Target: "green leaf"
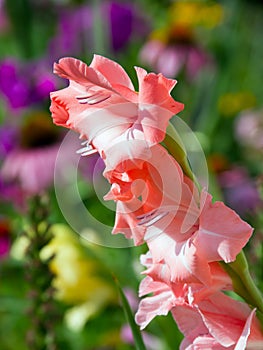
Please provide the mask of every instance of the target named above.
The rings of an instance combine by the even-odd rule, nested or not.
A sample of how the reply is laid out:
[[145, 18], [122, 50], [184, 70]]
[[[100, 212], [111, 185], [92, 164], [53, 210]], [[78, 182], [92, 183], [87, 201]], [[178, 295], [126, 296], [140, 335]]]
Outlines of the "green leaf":
[[133, 336], [135, 344], [135, 349], [138, 350], [146, 350], [146, 348], [143, 341], [139, 327], [136, 324], [134, 320], [134, 316], [131, 309], [127, 299], [119, 283], [115, 277], [115, 281], [118, 288], [126, 317], [132, 331]]

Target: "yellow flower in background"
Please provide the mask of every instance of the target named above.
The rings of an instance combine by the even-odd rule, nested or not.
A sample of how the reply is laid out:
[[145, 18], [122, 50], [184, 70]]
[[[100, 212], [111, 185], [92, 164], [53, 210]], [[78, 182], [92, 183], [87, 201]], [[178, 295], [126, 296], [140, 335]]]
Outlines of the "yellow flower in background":
[[151, 33], [150, 38], [152, 40], [157, 40], [165, 44], [178, 43], [182, 42], [183, 43], [190, 43], [194, 41], [194, 35], [193, 31], [190, 27], [179, 25], [167, 25], [167, 26], [155, 30]]
[[198, 26], [202, 26], [211, 29], [217, 26], [223, 21], [224, 13], [223, 7], [219, 4], [211, 1], [177, 1], [168, 10], [168, 19], [166, 25], [153, 31], [150, 36], [150, 40], [157, 40], [163, 43], [171, 43], [173, 40], [177, 42], [180, 41], [188, 42], [194, 40], [194, 33], [193, 29]]
[[68, 326], [73, 330], [77, 331], [81, 330], [89, 318], [101, 311], [103, 307], [110, 303], [117, 303], [118, 296], [114, 286], [109, 279], [109, 273], [103, 265], [94, 257], [88, 254], [86, 249], [82, 246], [76, 234], [65, 225], [58, 224], [51, 227], [54, 237], [49, 244], [42, 249], [41, 256], [44, 260], [54, 255], [50, 263], [50, 269], [54, 272], [55, 276], [53, 280], [53, 285], [57, 292], [56, 295], [60, 301], [75, 305], [66, 312], [65, 319]]
[[178, 25], [192, 27], [199, 26], [203, 26], [208, 28], [212, 28], [218, 25], [222, 22], [224, 14], [223, 8], [220, 4], [210, 1], [178, 1], [171, 6], [170, 13], [171, 22]]
[[256, 98], [251, 92], [247, 91], [241, 91], [239, 92], [233, 92], [227, 93], [223, 95], [219, 98], [218, 104], [218, 108], [221, 115], [225, 117], [233, 117], [239, 113], [244, 110], [250, 109], [256, 105]]

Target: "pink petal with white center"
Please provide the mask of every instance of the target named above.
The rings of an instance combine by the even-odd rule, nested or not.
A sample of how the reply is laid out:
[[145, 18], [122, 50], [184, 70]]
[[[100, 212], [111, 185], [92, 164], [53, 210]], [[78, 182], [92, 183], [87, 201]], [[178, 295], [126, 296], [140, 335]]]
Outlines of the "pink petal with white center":
[[171, 275], [171, 281], [176, 282], [183, 282], [188, 283], [201, 282], [205, 284], [211, 284], [211, 275], [208, 263], [203, 257], [199, 255], [195, 246], [190, 239], [184, 242], [179, 243], [169, 236], [164, 233], [156, 237], [149, 240], [146, 239], [150, 251], [152, 255], [153, 263], [157, 263], [161, 261], [168, 265]]
[[228, 263], [235, 260], [237, 255], [246, 244], [251, 236], [253, 231], [250, 225], [242, 220], [234, 211], [226, 206], [221, 202], [212, 203], [212, 196], [204, 191], [201, 193], [201, 205], [200, 203], [201, 210], [199, 224], [199, 232], [194, 241], [203, 257], [207, 259], [209, 262], [223, 260]]
[[135, 92], [132, 84], [127, 74], [120, 65], [109, 59], [96, 55], [90, 66], [74, 58], [64, 58], [54, 65], [54, 72], [60, 76], [69, 79], [70, 85], [65, 89], [51, 93], [51, 112], [55, 123], [74, 130], [80, 133], [81, 137], [89, 141], [99, 152], [101, 157], [114, 141], [123, 135], [123, 138], [144, 140], [149, 145], [161, 142], [164, 137], [168, 121], [172, 116], [182, 109], [183, 105], [173, 100], [170, 93], [176, 82], [159, 75], [148, 74], [142, 69], [137, 68], [141, 90], [139, 94]]

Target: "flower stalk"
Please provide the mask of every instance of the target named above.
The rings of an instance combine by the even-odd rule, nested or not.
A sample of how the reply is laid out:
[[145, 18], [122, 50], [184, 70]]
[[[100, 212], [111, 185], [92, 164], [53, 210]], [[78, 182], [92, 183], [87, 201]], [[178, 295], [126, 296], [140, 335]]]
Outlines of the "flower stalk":
[[244, 298], [246, 302], [252, 306], [257, 308], [263, 314], [263, 298], [260, 292], [254, 282], [250, 274], [248, 263], [243, 249], [237, 256], [236, 260], [234, 262], [226, 264], [222, 263], [223, 266], [229, 274], [231, 276], [235, 290], [235, 292], [243, 298]]
[[50, 226], [49, 220], [48, 201], [47, 197], [43, 196], [35, 196], [32, 200], [29, 212], [29, 228], [25, 234], [29, 241], [29, 245], [26, 252], [26, 276], [29, 286], [28, 298], [30, 305], [27, 311], [29, 317], [31, 321], [31, 326], [28, 331], [26, 337], [27, 344], [30, 349], [47, 350], [53, 350], [57, 349], [55, 333], [54, 327], [54, 323], [58, 317], [58, 312], [54, 302], [54, 294], [55, 290], [52, 286], [53, 274], [49, 268], [49, 264], [53, 257], [46, 260], [40, 259], [40, 250], [51, 241], [52, 235], [49, 230]]

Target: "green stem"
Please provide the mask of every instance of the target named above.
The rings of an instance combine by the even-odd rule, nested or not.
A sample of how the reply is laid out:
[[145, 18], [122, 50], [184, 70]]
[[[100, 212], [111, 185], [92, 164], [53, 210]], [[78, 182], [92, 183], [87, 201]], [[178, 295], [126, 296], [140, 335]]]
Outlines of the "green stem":
[[[238, 255], [235, 261], [231, 263], [227, 264], [238, 276], [246, 290], [246, 295], [248, 294], [248, 298], [246, 297], [245, 300], [250, 304], [255, 307], [262, 313], [263, 313], [263, 298], [260, 292], [254, 282], [249, 272], [249, 269], [246, 257], [243, 251], [243, 249]], [[239, 289], [235, 291], [242, 296], [239, 292]]]

